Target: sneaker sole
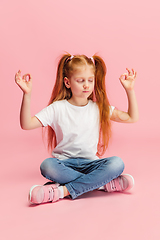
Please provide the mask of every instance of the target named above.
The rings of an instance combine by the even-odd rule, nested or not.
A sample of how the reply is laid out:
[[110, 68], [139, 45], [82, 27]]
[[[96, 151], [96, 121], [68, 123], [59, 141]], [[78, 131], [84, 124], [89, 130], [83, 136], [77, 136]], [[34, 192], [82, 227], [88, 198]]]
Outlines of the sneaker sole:
[[32, 202], [31, 203], [31, 198], [32, 190], [36, 187], [41, 185], [33, 185], [30, 189], [29, 193], [28, 200], [30, 204], [36, 204]]
[[131, 190], [134, 186], [135, 182], [133, 176], [132, 176], [129, 174], [122, 174], [122, 176], [127, 176], [131, 178], [132, 180], [132, 187], [128, 190]]

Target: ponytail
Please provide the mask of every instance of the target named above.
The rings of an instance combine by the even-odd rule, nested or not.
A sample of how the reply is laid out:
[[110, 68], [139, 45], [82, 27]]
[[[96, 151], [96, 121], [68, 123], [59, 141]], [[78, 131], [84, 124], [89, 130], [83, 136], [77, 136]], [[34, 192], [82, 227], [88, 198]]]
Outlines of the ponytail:
[[107, 97], [105, 85], [105, 78], [107, 70], [104, 62], [103, 59], [98, 56], [94, 55], [93, 58], [95, 62], [95, 95], [97, 106], [98, 104], [100, 119], [100, 130], [98, 148], [97, 155], [100, 156], [102, 156], [105, 152], [108, 146], [109, 140], [111, 136], [111, 132], [110, 113], [110, 106], [109, 101]]
[[55, 101], [59, 100], [68, 99], [72, 96], [70, 96], [71, 94], [71, 90], [66, 88], [64, 84], [64, 80], [63, 82], [64, 76], [64, 66], [68, 58], [72, 56], [69, 54], [65, 54], [67, 55], [63, 55], [58, 64], [56, 79], [56, 81], [52, 92], [51, 97], [48, 104], [49, 105]]
[[[71, 90], [66, 88], [63, 81], [64, 77], [64, 66], [68, 58], [72, 56], [69, 54], [64, 54], [59, 61], [57, 70], [56, 81], [52, 92], [51, 97], [48, 103], [48, 106], [54, 102], [55, 101], [66, 99], [69, 99], [71, 96]], [[48, 150], [49, 150], [56, 147], [57, 144], [55, 132], [50, 126], [47, 126], [48, 144]]]

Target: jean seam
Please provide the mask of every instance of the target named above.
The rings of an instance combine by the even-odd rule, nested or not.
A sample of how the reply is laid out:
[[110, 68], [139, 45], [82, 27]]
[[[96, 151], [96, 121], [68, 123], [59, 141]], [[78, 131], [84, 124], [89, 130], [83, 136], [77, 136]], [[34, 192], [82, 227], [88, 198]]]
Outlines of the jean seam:
[[92, 187], [85, 190], [87, 191], [84, 191], [78, 194], [76, 194], [73, 190], [71, 186], [71, 184], [66, 184], [70, 186], [69, 190], [68, 188], [67, 188], [70, 193], [72, 197], [72, 199], [74, 199], [81, 195], [90, 191], [96, 190], [98, 188], [105, 185], [106, 184], [110, 182], [110, 181], [116, 178], [122, 174], [117, 174], [115, 177], [111, 178], [111, 180], [107, 180], [100, 184], [96, 184], [98, 185], [96, 187]]

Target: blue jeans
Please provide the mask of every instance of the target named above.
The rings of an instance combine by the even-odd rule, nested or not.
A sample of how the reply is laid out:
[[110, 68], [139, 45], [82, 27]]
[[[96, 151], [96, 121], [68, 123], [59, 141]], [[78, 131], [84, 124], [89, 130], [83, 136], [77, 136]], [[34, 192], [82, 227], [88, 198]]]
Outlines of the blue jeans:
[[120, 157], [115, 157], [103, 158], [105, 159], [92, 160], [81, 158], [67, 159], [63, 160], [59, 160], [55, 158], [48, 158], [41, 163], [40, 169], [43, 176], [48, 179], [58, 183], [62, 185], [65, 185], [68, 190], [73, 200], [84, 193], [95, 190], [102, 186], [103, 186], [112, 180], [116, 178], [123, 172], [124, 168], [124, 164]]

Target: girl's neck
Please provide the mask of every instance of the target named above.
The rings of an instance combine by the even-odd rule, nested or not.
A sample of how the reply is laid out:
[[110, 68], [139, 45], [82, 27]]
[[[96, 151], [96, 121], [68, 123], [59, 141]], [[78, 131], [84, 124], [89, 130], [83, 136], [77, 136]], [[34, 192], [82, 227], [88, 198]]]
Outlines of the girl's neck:
[[75, 99], [72, 97], [67, 101], [71, 104], [77, 106], [86, 106], [88, 103], [88, 99]]

